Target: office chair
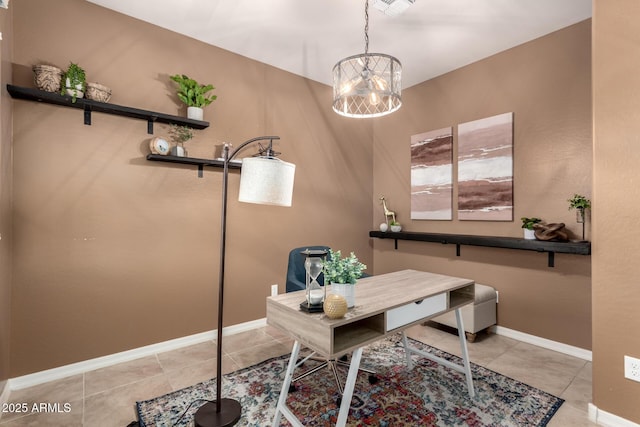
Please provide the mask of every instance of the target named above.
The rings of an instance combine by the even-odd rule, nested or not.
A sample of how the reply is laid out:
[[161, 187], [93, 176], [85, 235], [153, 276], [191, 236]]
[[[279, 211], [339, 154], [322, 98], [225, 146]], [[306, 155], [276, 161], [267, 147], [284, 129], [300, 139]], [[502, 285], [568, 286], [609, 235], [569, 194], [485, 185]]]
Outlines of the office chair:
[[[306, 286], [306, 271], [304, 265], [305, 258], [301, 253], [307, 249], [312, 250], [324, 250], [328, 253], [330, 248], [327, 246], [306, 246], [292, 249], [289, 254], [289, 260], [287, 272], [286, 289], [286, 293], [305, 290]], [[343, 393], [343, 385], [339, 378], [336, 366], [339, 365], [349, 367], [349, 363], [346, 355], [337, 360], [333, 359], [323, 359], [314, 357], [315, 353], [313, 351], [310, 355], [297, 361], [296, 368], [301, 366], [310, 359], [321, 363], [292, 379], [292, 384], [290, 387], [289, 392], [295, 391], [295, 386], [293, 383], [322, 369], [328, 367], [332, 372], [341, 396]], [[359, 370], [369, 374], [369, 381], [372, 385], [378, 381], [374, 371], [366, 369], [360, 367]], [[324, 286], [324, 274], [318, 278], [319, 285]], [[340, 397], [337, 404], [340, 405]]]

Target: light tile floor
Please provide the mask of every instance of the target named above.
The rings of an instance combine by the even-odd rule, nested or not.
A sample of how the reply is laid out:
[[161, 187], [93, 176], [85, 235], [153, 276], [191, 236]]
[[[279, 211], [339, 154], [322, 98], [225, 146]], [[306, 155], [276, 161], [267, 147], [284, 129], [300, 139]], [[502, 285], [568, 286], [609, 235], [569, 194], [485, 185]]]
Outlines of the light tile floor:
[[[152, 398], [213, 377], [215, 372], [215, 342], [210, 341], [181, 349], [162, 353], [13, 392], [9, 396], [9, 403], [26, 403], [30, 411], [34, 403], [60, 403], [60, 413], [4, 413], [0, 419], [0, 427], [63, 426], [124, 427], [136, 419], [135, 402]], [[597, 425], [588, 421], [587, 406], [591, 399], [591, 363], [586, 361], [501, 336], [489, 334], [479, 335], [477, 341], [468, 345], [471, 361], [561, 397], [565, 402], [549, 424], [550, 427], [593, 426]], [[227, 373], [291, 351], [292, 340], [271, 326], [258, 329], [228, 336], [223, 340], [223, 371]], [[418, 325], [407, 330], [409, 336], [456, 355], [461, 355], [457, 336], [439, 329]], [[64, 403], [70, 404], [70, 411], [65, 412]]]

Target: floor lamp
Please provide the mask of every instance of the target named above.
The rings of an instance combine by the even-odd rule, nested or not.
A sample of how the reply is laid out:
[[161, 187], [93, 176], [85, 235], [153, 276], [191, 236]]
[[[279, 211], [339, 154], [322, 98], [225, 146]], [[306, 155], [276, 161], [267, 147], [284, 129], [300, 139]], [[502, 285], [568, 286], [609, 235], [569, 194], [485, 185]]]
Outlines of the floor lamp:
[[281, 139], [277, 136], [262, 136], [245, 141], [230, 153], [229, 145], [225, 144], [223, 150], [224, 167], [223, 171], [220, 258], [218, 313], [217, 333], [216, 400], [205, 404], [198, 409], [194, 416], [194, 423], [196, 427], [218, 427], [235, 425], [241, 417], [241, 405], [236, 399], [221, 398], [222, 382], [222, 344], [224, 279], [226, 238], [227, 198], [229, 163], [244, 147], [258, 141], [270, 141], [266, 149], [261, 146], [260, 156], [244, 158], [242, 162], [239, 195], [239, 201], [250, 203], [284, 206], [291, 206], [295, 168], [294, 164], [288, 163], [276, 158], [277, 153], [273, 152], [273, 140]]

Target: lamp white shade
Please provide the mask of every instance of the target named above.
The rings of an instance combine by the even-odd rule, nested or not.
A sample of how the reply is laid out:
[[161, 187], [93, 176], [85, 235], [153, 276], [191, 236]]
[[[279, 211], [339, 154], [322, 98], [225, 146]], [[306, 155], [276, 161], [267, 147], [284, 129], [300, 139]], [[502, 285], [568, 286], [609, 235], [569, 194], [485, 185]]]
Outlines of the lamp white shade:
[[249, 203], [283, 206], [290, 207], [292, 203], [292, 198], [295, 170], [295, 165], [276, 158], [260, 157], [243, 158], [242, 163], [239, 194], [239, 201]]

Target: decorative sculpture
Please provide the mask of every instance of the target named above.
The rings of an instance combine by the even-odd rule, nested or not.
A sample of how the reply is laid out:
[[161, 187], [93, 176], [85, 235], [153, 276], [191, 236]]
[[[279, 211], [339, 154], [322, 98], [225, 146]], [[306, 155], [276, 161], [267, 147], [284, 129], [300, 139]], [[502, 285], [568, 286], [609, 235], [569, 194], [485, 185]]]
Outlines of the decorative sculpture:
[[564, 228], [565, 228], [565, 223], [556, 223], [546, 224], [538, 223], [533, 225], [535, 235], [536, 239], [544, 241], [565, 241], [569, 240], [567, 232]]
[[393, 218], [392, 219], [392, 223], [396, 223], [395, 216], [395, 212], [391, 211], [387, 208], [386, 201], [384, 196], [381, 196], [380, 199], [383, 206], [385, 219], [385, 221], [389, 226], [389, 217]]

